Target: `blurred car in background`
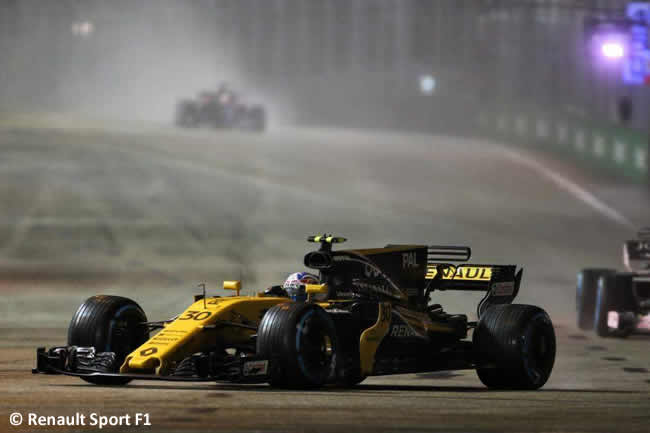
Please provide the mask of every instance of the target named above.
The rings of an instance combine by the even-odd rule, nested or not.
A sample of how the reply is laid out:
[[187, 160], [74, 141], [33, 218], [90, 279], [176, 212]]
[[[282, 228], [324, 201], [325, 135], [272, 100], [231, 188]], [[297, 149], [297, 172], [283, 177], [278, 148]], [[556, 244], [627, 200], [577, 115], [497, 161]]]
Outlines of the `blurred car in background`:
[[266, 112], [264, 107], [260, 105], [246, 104], [238, 94], [225, 85], [221, 85], [216, 91], [210, 90], [201, 91], [195, 99], [184, 99], [177, 103], [175, 114], [175, 124], [180, 127], [190, 128], [204, 126], [210, 126], [216, 128], [234, 128], [262, 132], [266, 129]]
[[627, 271], [621, 272], [610, 269], [585, 269], [578, 273], [576, 294], [578, 327], [584, 330], [594, 329], [600, 337], [626, 337], [635, 332], [650, 332], [650, 228], [645, 228], [639, 232], [638, 239], [625, 242], [623, 248], [623, 260]]

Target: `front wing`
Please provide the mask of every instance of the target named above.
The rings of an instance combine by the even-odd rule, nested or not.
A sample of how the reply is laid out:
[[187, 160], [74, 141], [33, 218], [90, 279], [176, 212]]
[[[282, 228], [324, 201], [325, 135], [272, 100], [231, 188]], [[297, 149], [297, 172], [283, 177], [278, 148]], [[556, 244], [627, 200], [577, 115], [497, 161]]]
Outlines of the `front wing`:
[[[111, 358], [112, 352], [105, 352], [95, 353], [93, 348], [84, 348], [73, 346], [61, 346], [48, 349], [41, 347], [36, 350], [36, 368], [32, 369], [33, 374], [56, 374], [85, 378], [111, 377], [138, 380], [176, 381], [191, 382], [212, 382], [217, 381], [237, 383], [263, 383], [268, 381], [268, 361], [251, 357], [233, 357], [223, 362], [211, 362], [209, 354], [205, 356], [203, 367], [184, 375], [171, 375], [116, 373], [114, 364], [106, 360]], [[197, 357], [197, 363], [202, 360]]]

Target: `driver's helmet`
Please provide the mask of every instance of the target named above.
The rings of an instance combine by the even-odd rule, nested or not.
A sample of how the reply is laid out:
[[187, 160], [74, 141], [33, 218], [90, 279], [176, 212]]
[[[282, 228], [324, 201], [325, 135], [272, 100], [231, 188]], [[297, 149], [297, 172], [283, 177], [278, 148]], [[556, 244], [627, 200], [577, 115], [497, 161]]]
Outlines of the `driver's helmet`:
[[297, 272], [289, 275], [282, 286], [292, 300], [300, 302], [304, 302], [307, 298], [304, 285], [309, 284], [319, 284], [320, 282], [319, 277], [313, 274], [306, 272]]

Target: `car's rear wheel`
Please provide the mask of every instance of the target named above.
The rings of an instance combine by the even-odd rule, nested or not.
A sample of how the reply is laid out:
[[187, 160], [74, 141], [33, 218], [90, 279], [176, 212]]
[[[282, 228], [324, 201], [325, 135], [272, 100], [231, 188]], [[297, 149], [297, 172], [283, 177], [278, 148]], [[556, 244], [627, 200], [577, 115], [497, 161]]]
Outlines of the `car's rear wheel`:
[[177, 126], [182, 127], [193, 127], [197, 126], [197, 111], [195, 105], [188, 101], [181, 101], [176, 108], [176, 118], [175, 122]]
[[596, 304], [596, 297], [598, 280], [601, 276], [610, 274], [615, 271], [606, 269], [585, 269], [577, 274], [576, 298], [577, 327], [583, 330], [591, 330], [594, 326], [594, 319]]
[[[98, 295], [87, 299], [77, 310], [70, 323], [68, 331], [68, 346], [94, 347], [97, 352], [115, 352], [115, 367], [117, 371], [127, 355], [148, 340], [149, 336], [148, 328], [142, 325], [148, 319], [138, 304], [127, 298], [116, 296]], [[103, 385], [124, 385], [131, 380], [119, 377], [99, 377], [81, 377], [88, 382]]]
[[476, 370], [481, 381], [490, 388], [531, 390], [540, 388], [545, 384], [550, 376], [554, 363], [556, 351], [555, 333], [550, 318], [544, 310], [535, 305], [494, 305], [483, 313], [473, 335], [473, 342], [480, 365]]
[[258, 329], [257, 344], [257, 355], [270, 361], [269, 380], [272, 386], [295, 388], [314, 388], [322, 386], [334, 374], [336, 366], [337, 341], [335, 328], [332, 320], [322, 307], [314, 304], [300, 303], [285, 303], [273, 307], [265, 314]]
[[260, 106], [255, 106], [250, 109], [249, 118], [250, 125], [252, 130], [256, 132], [264, 132], [266, 128], [267, 122], [266, 110]]

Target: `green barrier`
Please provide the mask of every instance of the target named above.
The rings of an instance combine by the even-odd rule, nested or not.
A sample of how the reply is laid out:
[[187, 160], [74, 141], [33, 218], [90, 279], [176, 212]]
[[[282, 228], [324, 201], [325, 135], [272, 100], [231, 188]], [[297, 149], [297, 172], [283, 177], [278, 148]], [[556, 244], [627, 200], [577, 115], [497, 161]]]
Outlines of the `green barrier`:
[[523, 145], [554, 152], [573, 159], [580, 164], [600, 172], [604, 172], [616, 177], [628, 179], [635, 182], [647, 182], [649, 178], [648, 163], [648, 138], [640, 132], [625, 128], [601, 124], [574, 116], [560, 115], [542, 112], [532, 109], [515, 111], [501, 110], [486, 111], [479, 114], [478, 119], [479, 129], [489, 137], [518, 145]]

